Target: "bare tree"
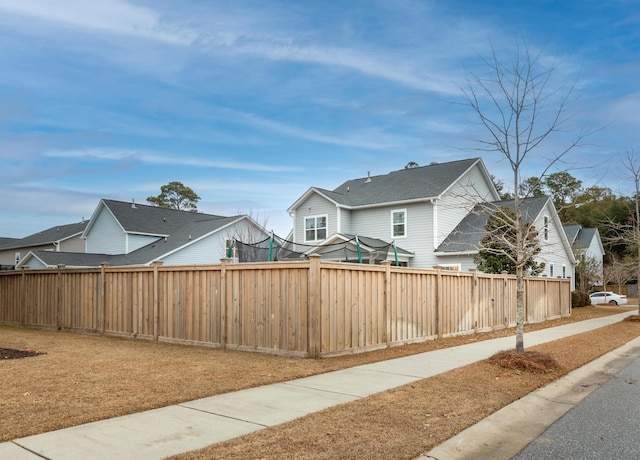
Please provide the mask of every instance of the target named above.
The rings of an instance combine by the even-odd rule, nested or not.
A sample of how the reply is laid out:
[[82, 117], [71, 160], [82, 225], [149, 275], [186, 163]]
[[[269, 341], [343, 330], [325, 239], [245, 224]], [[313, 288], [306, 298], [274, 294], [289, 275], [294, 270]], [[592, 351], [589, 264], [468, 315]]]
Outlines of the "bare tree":
[[576, 279], [577, 287], [581, 292], [586, 292], [595, 284], [602, 281], [603, 266], [602, 262], [593, 257], [588, 257], [585, 253], [584, 249], [580, 248], [574, 248], [574, 253], [575, 257], [578, 262], [576, 266]]
[[[627, 151], [621, 162], [622, 168], [622, 178], [632, 182], [634, 186], [634, 193], [633, 198], [634, 212], [633, 217], [626, 226], [620, 235], [624, 238], [624, 242], [635, 247], [635, 262], [634, 271], [636, 282], [640, 284], [640, 159], [637, 152], [635, 149]], [[640, 314], [640, 304], [637, 312]]]
[[[531, 226], [523, 225], [523, 216], [519, 194], [521, 173], [528, 159], [536, 155], [541, 156], [544, 142], [553, 135], [566, 130], [569, 117], [565, 114], [573, 86], [562, 92], [560, 88], [552, 88], [552, 77], [556, 68], [543, 65], [542, 52], [534, 53], [527, 46], [523, 49], [516, 43], [515, 54], [509, 62], [503, 62], [492, 47], [491, 57], [484, 60], [485, 76], [470, 71], [466, 71], [466, 84], [462, 89], [466, 104], [475, 112], [488, 137], [477, 140], [477, 150], [485, 152], [496, 152], [504, 156], [513, 171], [514, 215], [512, 219], [505, 217], [516, 231], [510, 250], [514, 256], [517, 282], [516, 329], [516, 352], [524, 353], [523, 327], [524, 323], [524, 288], [525, 266], [531, 257], [526, 245], [530, 238], [526, 233]], [[565, 147], [550, 158], [545, 158], [546, 166], [538, 177], [542, 177], [570, 151], [579, 145], [585, 134], [581, 133], [569, 141]]]

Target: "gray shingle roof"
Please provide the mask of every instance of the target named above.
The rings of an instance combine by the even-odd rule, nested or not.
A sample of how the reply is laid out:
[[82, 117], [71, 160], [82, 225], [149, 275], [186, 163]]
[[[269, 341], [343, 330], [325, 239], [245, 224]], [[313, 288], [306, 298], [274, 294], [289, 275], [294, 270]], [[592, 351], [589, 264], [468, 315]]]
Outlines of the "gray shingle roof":
[[154, 206], [135, 204], [120, 201], [103, 199], [102, 203], [108, 208], [126, 232], [158, 236], [157, 240], [130, 253], [113, 255], [42, 251], [33, 251], [33, 254], [46, 264], [54, 266], [61, 265], [80, 267], [95, 267], [104, 262], [114, 266], [129, 265], [142, 265], [147, 264], [208, 234], [216, 231], [244, 217], [240, 216], [225, 217], [217, 215], [182, 211]]
[[572, 244], [576, 243], [576, 240], [582, 228], [582, 226], [578, 224], [575, 224], [571, 225], [567, 225], [563, 226], [563, 228], [567, 237], [568, 241]]
[[[486, 233], [485, 229], [489, 216], [493, 209], [497, 209], [503, 206], [507, 206], [513, 211], [515, 208], [514, 200], [504, 200], [495, 202], [476, 205], [472, 211], [467, 215], [445, 239], [436, 250], [436, 253], [449, 253], [477, 251], [480, 246], [481, 240]], [[521, 200], [521, 208], [523, 215], [523, 219], [528, 222], [533, 221], [540, 213], [549, 200], [548, 196], [528, 198]]]
[[169, 235], [191, 223], [196, 224], [200, 222], [223, 218], [222, 216], [183, 211], [155, 206], [145, 205], [119, 201], [103, 199], [102, 201], [113, 214], [126, 232], [159, 235]]
[[439, 196], [480, 159], [474, 158], [445, 163], [394, 171], [384, 175], [357, 178], [347, 181], [332, 191], [315, 188], [340, 204], [353, 207], [434, 197]]
[[0, 249], [21, 248], [32, 247], [64, 240], [82, 233], [86, 227], [88, 222], [84, 222], [55, 226], [20, 239], [13, 239], [7, 238], [5, 243], [0, 242]]

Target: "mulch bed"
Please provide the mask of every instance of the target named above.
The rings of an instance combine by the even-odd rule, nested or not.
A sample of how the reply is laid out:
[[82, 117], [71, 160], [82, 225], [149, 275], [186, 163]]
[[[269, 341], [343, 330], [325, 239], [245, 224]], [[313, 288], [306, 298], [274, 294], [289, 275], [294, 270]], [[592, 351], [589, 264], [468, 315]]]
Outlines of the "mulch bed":
[[0, 348], [0, 359], [17, 359], [36, 356], [40, 355], [45, 354], [44, 352], [34, 351], [28, 349], [26, 350], [19, 350], [7, 348]]

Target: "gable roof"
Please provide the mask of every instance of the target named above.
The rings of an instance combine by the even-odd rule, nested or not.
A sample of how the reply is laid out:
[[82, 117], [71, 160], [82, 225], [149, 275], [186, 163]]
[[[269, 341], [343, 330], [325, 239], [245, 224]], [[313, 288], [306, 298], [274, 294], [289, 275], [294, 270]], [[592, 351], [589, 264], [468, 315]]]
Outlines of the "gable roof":
[[[473, 209], [454, 229], [436, 249], [436, 253], [461, 253], [477, 252], [482, 239], [486, 233], [486, 225], [492, 209], [496, 209], [505, 206], [514, 211], [515, 209], [515, 204], [514, 200], [505, 200], [495, 202], [478, 204]], [[551, 197], [545, 196], [534, 197], [521, 200], [521, 209], [524, 221], [532, 222], [542, 211], [549, 201]]]
[[23, 248], [43, 245], [57, 243], [82, 234], [88, 223], [87, 221], [82, 221], [84, 222], [55, 226], [50, 228], [36, 233], [20, 239], [7, 238], [0, 242], [0, 249]]
[[599, 233], [596, 228], [584, 228], [580, 225], [576, 224], [577, 225], [569, 225], [564, 227], [565, 231], [569, 240], [571, 244], [576, 246], [581, 249], [587, 249], [591, 244], [593, 240]]
[[575, 244], [578, 236], [582, 228], [582, 226], [578, 224], [572, 224], [570, 225], [564, 225], [563, 228], [570, 244]]
[[48, 266], [64, 265], [72, 267], [95, 267], [105, 262], [113, 266], [128, 265], [148, 265], [194, 243], [235, 223], [247, 219], [254, 225], [258, 225], [245, 215], [227, 217], [216, 215], [162, 208], [156, 206], [142, 205], [114, 200], [102, 199], [94, 212], [90, 221], [85, 226], [83, 236], [86, 237], [100, 212], [105, 208], [114, 217], [124, 232], [158, 237], [154, 241], [127, 254], [108, 254], [32, 251], [20, 261], [19, 266], [24, 266], [32, 256], [44, 264]]
[[[312, 187], [290, 207], [289, 211], [295, 210], [311, 193], [318, 193], [334, 203], [343, 207], [351, 208], [364, 207], [433, 198], [439, 197], [447, 190], [465, 173], [475, 165], [479, 165], [489, 184], [493, 184], [481, 158], [468, 159], [394, 171], [384, 175], [370, 176], [349, 180], [345, 182], [333, 190], [328, 190], [316, 187]], [[498, 197], [494, 187], [493, 191], [496, 198]]]
[[216, 219], [225, 218], [222, 216], [178, 210], [115, 200], [102, 199], [93, 214], [89, 224], [85, 230], [83, 237], [88, 234], [95, 222], [97, 216], [104, 207], [110, 212], [122, 228], [124, 232], [128, 233], [163, 236], [168, 236], [190, 224], [197, 225], [201, 222]]

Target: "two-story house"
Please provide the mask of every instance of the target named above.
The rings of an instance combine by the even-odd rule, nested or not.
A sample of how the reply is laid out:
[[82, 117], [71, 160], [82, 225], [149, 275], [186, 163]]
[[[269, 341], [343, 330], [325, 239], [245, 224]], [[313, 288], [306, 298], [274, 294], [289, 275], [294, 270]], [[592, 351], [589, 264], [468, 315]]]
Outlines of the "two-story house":
[[[499, 196], [481, 158], [471, 159], [394, 171], [384, 175], [368, 176], [347, 181], [332, 191], [311, 186], [288, 210], [293, 219], [293, 241], [301, 250], [307, 245], [312, 246], [336, 242], [338, 238], [353, 235], [378, 241], [380, 246], [393, 244], [402, 249], [402, 261], [405, 265], [420, 267], [431, 267], [440, 263], [434, 251], [445, 238], [478, 202], [499, 200]], [[337, 253], [334, 260], [345, 260]]]
[[[459, 270], [475, 268], [473, 256], [478, 251], [489, 213], [479, 211], [478, 205], [486, 210], [509, 203], [499, 201], [499, 195], [481, 158], [468, 159], [394, 171], [385, 175], [367, 176], [347, 181], [333, 190], [311, 187], [287, 209], [293, 218], [292, 245], [297, 252], [308, 254], [319, 253], [326, 259], [340, 261], [354, 261], [353, 250], [358, 235], [359, 250], [367, 253], [362, 259], [371, 262], [396, 259], [403, 265], [426, 268], [437, 266]], [[545, 263], [546, 275], [572, 277], [575, 260], [552, 201], [547, 198], [524, 200], [522, 209], [542, 235], [540, 261]], [[373, 248], [374, 256], [368, 257], [368, 247]], [[344, 254], [352, 254], [348, 260]]]

